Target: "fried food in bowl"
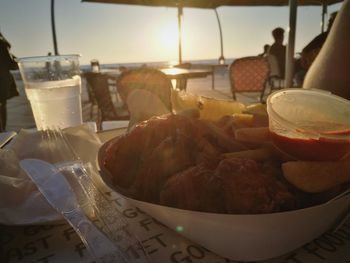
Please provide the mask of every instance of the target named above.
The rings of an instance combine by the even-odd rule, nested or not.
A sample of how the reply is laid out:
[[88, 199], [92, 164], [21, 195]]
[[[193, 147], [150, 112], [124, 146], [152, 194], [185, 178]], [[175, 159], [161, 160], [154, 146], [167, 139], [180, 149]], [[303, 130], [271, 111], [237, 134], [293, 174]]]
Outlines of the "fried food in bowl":
[[181, 226], [183, 230], [181, 234], [220, 255], [235, 260], [261, 260], [275, 257], [288, 252], [310, 241], [330, 228], [349, 207], [349, 195], [330, 203], [326, 202], [348, 187], [348, 181], [336, 184], [318, 193], [306, 192], [287, 180], [281, 167], [285, 163], [292, 161], [272, 143], [267, 127], [262, 126], [261, 117], [256, 121], [254, 113], [252, 118], [233, 115], [224, 116], [215, 122], [186, 116], [170, 114], [152, 118], [139, 124], [129, 132], [104, 144], [99, 151], [99, 163], [102, 178], [111, 188], [125, 196], [129, 201], [174, 230]]

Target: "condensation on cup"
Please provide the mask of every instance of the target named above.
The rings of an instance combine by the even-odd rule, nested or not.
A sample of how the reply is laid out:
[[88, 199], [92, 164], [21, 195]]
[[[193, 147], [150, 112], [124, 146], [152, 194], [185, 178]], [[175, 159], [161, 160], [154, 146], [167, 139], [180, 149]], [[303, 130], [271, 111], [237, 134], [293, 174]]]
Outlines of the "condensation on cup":
[[57, 56], [47, 56], [19, 58], [19, 67], [22, 78], [24, 82], [25, 90], [27, 97], [30, 102], [34, 117], [37, 129], [41, 130], [53, 128], [63, 128], [77, 126], [82, 124], [81, 88], [81, 83], [79, 63], [79, 55], [61, 55]]

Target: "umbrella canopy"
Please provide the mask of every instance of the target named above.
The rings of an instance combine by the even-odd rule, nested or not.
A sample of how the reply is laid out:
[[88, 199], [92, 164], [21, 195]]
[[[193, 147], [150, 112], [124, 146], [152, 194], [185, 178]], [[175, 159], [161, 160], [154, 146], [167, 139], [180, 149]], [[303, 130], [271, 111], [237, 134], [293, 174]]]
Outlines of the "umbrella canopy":
[[[289, 30], [286, 60], [286, 87], [291, 87], [293, 78], [293, 64], [295, 40], [296, 14], [297, 6], [323, 6], [322, 23], [324, 25], [324, 15], [327, 9], [326, 6], [344, 1], [342, 0], [82, 0], [82, 2], [109, 3], [114, 4], [137, 5], [161, 7], [178, 7], [179, 41], [179, 63], [182, 63], [181, 50], [181, 22], [182, 8], [185, 7], [196, 8], [215, 9], [221, 6], [285, 6], [289, 5]], [[219, 25], [221, 41], [221, 51], [222, 49], [222, 39], [220, 22], [217, 15]], [[221, 57], [223, 58], [223, 53]]]
[[[221, 6], [284, 6], [289, 4], [289, 0], [81, 0], [84, 2], [93, 2], [106, 3], [121, 4], [134, 5], [157, 6], [178, 7], [180, 4], [182, 7], [205, 8], [214, 9]], [[340, 2], [343, 0], [299, 0], [297, 5], [321, 5], [325, 4], [328, 5]]]

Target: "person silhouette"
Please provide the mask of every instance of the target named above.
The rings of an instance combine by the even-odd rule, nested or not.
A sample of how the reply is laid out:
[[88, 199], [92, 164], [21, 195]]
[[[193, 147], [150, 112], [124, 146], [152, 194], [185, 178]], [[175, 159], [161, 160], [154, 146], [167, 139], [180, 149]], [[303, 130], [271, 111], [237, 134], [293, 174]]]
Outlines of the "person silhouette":
[[269, 50], [268, 54], [271, 55], [275, 56], [279, 68], [280, 76], [280, 77], [284, 78], [285, 72], [286, 49], [286, 45], [283, 45], [284, 37], [284, 29], [280, 27], [276, 28], [272, 30], [272, 35], [274, 39], [274, 43], [271, 46]]
[[265, 44], [263, 47], [263, 52], [257, 56], [262, 56], [263, 57], [267, 56], [270, 48], [270, 45], [269, 44]]
[[19, 96], [14, 78], [10, 71], [10, 70], [14, 70], [18, 69], [18, 66], [14, 56], [10, 52], [11, 45], [0, 31], [0, 118], [0, 131], [4, 131], [6, 127], [7, 117], [7, 100], [15, 96]]
[[315, 37], [302, 49], [301, 56], [303, 60], [304, 66], [307, 70], [309, 68], [314, 60], [318, 54], [324, 43], [325, 42], [331, 28], [336, 17], [337, 13], [338, 12], [333, 12], [330, 16], [328, 23], [327, 29], [326, 31], [321, 33]]
[[295, 60], [295, 72], [294, 79], [298, 86], [302, 85], [306, 74], [312, 64], [316, 58], [325, 42], [333, 24], [338, 12], [333, 12], [330, 16], [328, 22], [327, 29], [326, 31], [321, 33], [316, 36], [303, 48], [299, 58]]

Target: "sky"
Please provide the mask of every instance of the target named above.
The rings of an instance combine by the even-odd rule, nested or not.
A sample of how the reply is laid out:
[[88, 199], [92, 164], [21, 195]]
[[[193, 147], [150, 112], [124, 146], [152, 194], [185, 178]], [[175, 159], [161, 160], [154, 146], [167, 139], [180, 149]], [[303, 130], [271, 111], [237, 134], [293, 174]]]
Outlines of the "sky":
[[[170, 61], [176, 61], [178, 57], [178, 49], [177, 8], [132, 6], [110, 4], [84, 3], [79, 0], [55, 0], [55, 20], [59, 54], [81, 54], [80, 64], [89, 64], [91, 59], [98, 59], [101, 64]], [[271, 44], [273, 40], [271, 34], [271, 30], [276, 27], [281, 27], [287, 30], [289, 22], [289, 12], [288, 7], [218, 7], [218, 12], [222, 26], [224, 51], [225, 58], [236, 58], [245, 56], [256, 55], [262, 52], [264, 44]], [[0, 0], [0, 31], [12, 45], [12, 51], [17, 57], [38, 56], [53, 52], [53, 45], [51, 25], [50, 0]], [[220, 55], [220, 42], [218, 25], [214, 10], [184, 8], [182, 23], [182, 54], [183, 60], [194, 60], [217, 59]], [[321, 7], [298, 7], [296, 33], [295, 52], [299, 52], [305, 44], [321, 32]], [[328, 13], [338, 10], [342, 4], [335, 4], [328, 7]]]

